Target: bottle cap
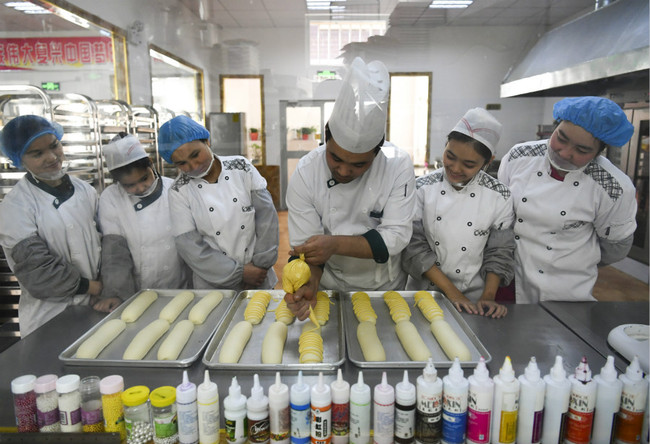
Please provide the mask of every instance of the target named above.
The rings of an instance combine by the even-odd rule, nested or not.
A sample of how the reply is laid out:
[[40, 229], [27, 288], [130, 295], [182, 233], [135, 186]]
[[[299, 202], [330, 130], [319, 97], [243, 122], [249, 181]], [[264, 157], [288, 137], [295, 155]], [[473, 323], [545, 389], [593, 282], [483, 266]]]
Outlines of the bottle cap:
[[423, 370], [423, 377], [425, 381], [430, 382], [434, 382], [437, 378], [437, 371], [434, 365], [432, 356], [430, 357], [424, 369]]
[[347, 381], [343, 380], [342, 371], [339, 367], [337, 375], [337, 379], [331, 383], [332, 402], [336, 404], [344, 404], [348, 402], [350, 397], [350, 385]]
[[176, 396], [177, 402], [184, 404], [188, 404], [196, 401], [197, 397], [197, 389], [195, 384], [189, 381], [187, 372], [188, 371], [184, 370], [182, 383], [176, 388]]
[[124, 381], [122, 376], [118, 375], [111, 375], [101, 379], [100, 384], [100, 390], [101, 394], [108, 395], [114, 394], [120, 392], [124, 389]]
[[355, 398], [354, 399], [356, 403], [361, 404], [365, 404], [370, 402], [371, 398], [371, 394], [370, 387], [364, 383], [362, 371], [358, 371], [358, 379], [357, 383], [353, 384], [350, 389], [350, 395], [351, 399]]
[[311, 387], [311, 404], [315, 406], [325, 406], [331, 404], [332, 400], [330, 386], [324, 383], [323, 378], [322, 372], [319, 372], [319, 376], [318, 383]]
[[47, 393], [51, 391], [56, 390], [56, 382], [58, 378], [55, 374], [49, 374], [48, 375], [44, 375], [37, 378], [35, 382], [34, 389], [35, 393]]
[[515, 373], [509, 356], [506, 356], [503, 364], [499, 371], [499, 375], [503, 382], [512, 382], [515, 378]]
[[246, 408], [246, 396], [241, 393], [241, 388], [235, 375], [232, 379], [231, 384], [229, 388], [229, 394], [224, 400], [224, 408], [228, 410], [240, 410]]
[[643, 379], [643, 373], [640, 367], [638, 357], [635, 355], [632, 361], [626, 369], [625, 375], [631, 380], [635, 382], [639, 381]]
[[79, 390], [84, 393], [90, 393], [99, 391], [100, 379], [98, 376], [88, 376], [81, 379]]
[[563, 358], [558, 354], [555, 358], [555, 363], [551, 369], [549, 374], [554, 381], [563, 381], [566, 377], [566, 372], [563, 366]]
[[460, 365], [459, 357], [455, 357], [452, 365], [448, 373], [448, 379], [450, 383], [457, 384], [461, 384], [464, 379], [464, 373]]
[[204, 404], [210, 404], [218, 400], [218, 388], [217, 384], [210, 380], [209, 372], [206, 368], [204, 375], [204, 382], [199, 385], [197, 389], [197, 402]]
[[148, 400], [150, 391], [148, 387], [141, 385], [137, 386], [134, 386], [127, 389], [122, 393], [121, 398], [124, 405], [128, 407], [137, 406], [143, 404]]
[[63, 394], [72, 392], [79, 389], [80, 383], [80, 376], [75, 374], [68, 374], [70, 375], [65, 375], [58, 379], [56, 383], [56, 389], [58, 393]]
[[373, 398], [376, 403], [385, 405], [392, 404], [395, 400], [395, 395], [393, 387], [387, 383], [387, 379], [386, 372], [382, 372], [382, 378], [381, 383], [375, 386], [374, 390], [374, 394]]
[[474, 368], [473, 375], [476, 381], [480, 381], [481, 382], [489, 380], [489, 372], [486, 365], [485, 360], [483, 356], [481, 356], [479, 361], [476, 367]]
[[22, 394], [30, 392], [34, 390], [35, 381], [37, 379], [35, 375], [23, 375], [12, 380], [11, 387], [12, 393], [17, 394]]
[[299, 371], [298, 376], [297, 382], [291, 385], [290, 394], [291, 404], [298, 406], [302, 406], [310, 404], [310, 389], [309, 385], [303, 382], [302, 371]]
[[280, 372], [276, 372], [276, 379], [274, 384], [270, 385], [268, 391], [269, 405], [279, 408], [285, 408], [289, 403], [289, 390], [287, 385], [281, 382]]
[[540, 371], [536, 361], [536, 357], [532, 356], [524, 372], [524, 376], [528, 381], [535, 382], [540, 380]]
[[414, 385], [409, 382], [408, 376], [408, 372], [406, 369], [404, 372], [403, 380], [395, 385], [395, 398], [397, 403], [404, 406], [411, 405], [416, 402], [416, 389]]
[[269, 402], [268, 397], [264, 396], [263, 388], [260, 384], [258, 374], [254, 374], [254, 383], [251, 389], [251, 395], [247, 401], [247, 409], [251, 411], [256, 410], [258, 411], [267, 409]]
[[607, 358], [606, 364], [601, 368], [599, 375], [602, 380], [606, 382], [612, 382], [616, 381], [617, 377], [617, 373], [614, 364], [614, 357], [610, 355]]
[[587, 358], [583, 356], [581, 361], [575, 371], [575, 377], [578, 381], [586, 383], [592, 380], [592, 373], [587, 362]]
[[160, 408], [168, 407], [176, 402], [176, 388], [172, 386], [163, 386], [157, 388], [151, 392], [150, 396], [150, 400], [153, 407]]

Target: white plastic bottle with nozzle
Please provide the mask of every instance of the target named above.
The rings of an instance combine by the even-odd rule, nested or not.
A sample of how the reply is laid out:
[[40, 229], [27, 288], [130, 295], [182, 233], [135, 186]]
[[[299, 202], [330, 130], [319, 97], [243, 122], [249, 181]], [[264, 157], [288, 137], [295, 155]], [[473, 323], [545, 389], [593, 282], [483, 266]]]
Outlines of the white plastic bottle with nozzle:
[[456, 357], [449, 371], [448, 375], [443, 378], [443, 403], [442, 426], [442, 442], [446, 444], [461, 444], [465, 442], [467, 420], [468, 390], [469, 384], [463, 373], [459, 359]]
[[254, 383], [251, 389], [251, 394], [246, 403], [248, 426], [248, 438], [250, 443], [257, 444], [264, 444], [270, 441], [269, 405], [269, 399], [264, 394], [263, 388], [260, 384], [258, 374], [254, 374]]
[[305, 444], [309, 442], [311, 438], [311, 416], [310, 393], [310, 386], [303, 381], [302, 371], [299, 370], [297, 382], [293, 384], [290, 389], [290, 401], [291, 431], [290, 438], [292, 444]]
[[290, 441], [290, 410], [289, 389], [287, 385], [281, 382], [280, 372], [276, 372], [276, 381], [268, 388], [269, 408], [270, 430], [270, 440], [272, 444], [288, 444]]
[[621, 396], [623, 383], [617, 377], [617, 373], [614, 364], [614, 356], [608, 356], [606, 364], [602, 368], [599, 374], [594, 377], [597, 386], [597, 390], [594, 419], [592, 433], [592, 444], [609, 444], [611, 441], [614, 423], [615, 419], [620, 407]]
[[532, 356], [523, 374], [519, 376], [520, 387], [519, 404], [519, 410], [517, 424], [517, 437], [516, 439], [518, 444], [535, 444], [540, 443], [541, 439], [544, 410], [545, 388], [545, 383], [540, 373], [535, 357]]
[[516, 434], [520, 384], [518, 380], [515, 376], [510, 357], [506, 356], [498, 374], [493, 377], [495, 386], [494, 393], [493, 415], [491, 431], [491, 443], [496, 444], [511, 444], [515, 442]]
[[615, 442], [622, 444], [630, 444], [639, 443], [642, 438], [643, 419], [648, 393], [648, 381], [643, 378], [643, 373], [639, 365], [638, 358], [635, 356], [630, 364], [627, 368], [625, 373], [621, 374], [619, 378], [623, 383], [620, 410], [617, 418], [615, 436]]
[[394, 438], [396, 443], [401, 444], [409, 444], [414, 443], [415, 422], [416, 400], [416, 389], [414, 385], [408, 381], [408, 370], [404, 370], [403, 380], [395, 385], [395, 425]]
[[318, 382], [311, 389], [311, 414], [312, 418], [311, 427], [311, 444], [330, 444], [332, 436], [331, 432], [332, 416], [332, 410], [331, 412], [332, 402], [331, 391], [330, 386], [324, 383], [322, 371], [320, 372]]
[[233, 377], [229, 390], [229, 394], [224, 400], [224, 416], [226, 440], [229, 444], [242, 444], [247, 441], [248, 431], [246, 405], [247, 401], [246, 396], [241, 393], [241, 389], [236, 377]]
[[416, 410], [416, 417], [415, 440], [417, 444], [435, 444], [439, 443], [442, 435], [442, 401], [443, 383], [442, 379], [437, 377], [437, 371], [433, 363], [433, 359], [429, 358], [427, 364], [423, 370], [423, 374], [419, 376], [416, 381], [416, 393], [417, 397]]
[[[646, 404], [643, 424], [642, 431], [642, 441], [641, 439], [642, 444], [650, 444], [650, 433], [649, 429], [650, 417], [650, 392], [649, 392], [646, 400]], [[649, 391], [650, 389], [650, 384], [648, 384], [650, 375], [646, 374], [645, 378], [646, 382], [649, 386]]]
[[350, 385], [347, 381], [343, 380], [341, 368], [338, 368], [337, 379], [331, 383], [332, 407], [332, 442], [335, 444], [345, 444], [349, 442], [350, 402]]
[[493, 403], [494, 387], [494, 383], [490, 376], [483, 357], [481, 357], [472, 375], [468, 376], [468, 406], [467, 429], [467, 444], [488, 444], [490, 441], [490, 431]]
[[394, 435], [395, 392], [393, 387], [387, 383], [387, 379], [386, 372], [383, 372], [381, 383], [375, 386], [373, 400], [373, 432], [374, 430], [373, 441], [376, 444], [393, 444]]
[[204, 382], [200, 384], [197, 389], [198, 418], [199, 434], [199, 444], [217, 444], [219, 440], [220, 421], [218, 388], [217, 384], [211, 381], [209, 376], [209, 372], [206, 368], [204, 376]]
[[562, 357], [557, 355], [553, 366], [544, 378], [546, 385], [546, 389], [544, 405], [544, 416], [542, 432], [542, 443], [558, 443], [560, 439], [564, 434], [565, 419], [568, 409], [571, 386], [571, 382], [567, 379]]
[[357, 383], [353, 384], [350, 389], [350, 433], [349, 438], [350, 444], [368, 444], [370, 440], [371, 393], [370, 387], [364, 383], [362, 371], [359, 371]]
[[565, 443], [570, 444], [589, 444], [590, 440], [597, 392], [597, 384], [593, 381], [591, 372], [588, 365], [586, 357], [583, 357], [580, 364], [576, 367], [575, 374], [568, 377], [571, 383], [571, 391], [566, 426]]
[[197, 389], [195, 384], [189, 381], [187, 371], [183, 371], [183, 383], [177, 386], [176, 393], [177, 414], [178, 422], [179, 444], [198, 444], [199, 436], [197, 393]]

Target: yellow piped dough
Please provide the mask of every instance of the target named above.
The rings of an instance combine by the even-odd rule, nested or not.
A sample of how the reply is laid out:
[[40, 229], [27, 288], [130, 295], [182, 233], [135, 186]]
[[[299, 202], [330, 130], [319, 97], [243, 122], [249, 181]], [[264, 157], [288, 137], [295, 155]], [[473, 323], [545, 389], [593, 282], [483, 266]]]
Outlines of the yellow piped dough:
[[169, 302], [165, 306], [161, 311], [159, 315], [159, 319], [166, 320], [170, 324], [172, 324], [184, 309], [191, 303], [195, 296], [191, 291], [186, 290], [179, 293]]
[[471, 353], [465, 344], [447, 322], [443, 318], [433, 319], [430, 325], [431, 331], [447, 356], [451, 361], [456, 357], [458, 357], [460, 361], [469, 361], [471, 358]]
[[437, 318], [443, 318], [444, 316], [443, 312], [441, 308], [434, 298], [429, 292], [425, 291], [419, 291], [414, 294], [415, 304], [420, 310], [425, 318], [430, 322]]
[[386, 356], [385, 351], [381, 342], [377, 334], [376, 326], [373, 322], [365, 321], [358, 324], [357, 329], [357, 337], [365, 360], [374, 362], [379, 361], [386, 361]]
[[302, 328], [302, 332], [299, 338], [299, 363], [318, 363], [322, 362], [324, 349], [323, 348], [323, 341], [320, 332], [321, 331], [320, 327], [315, 327], [311, 324], [305, 323]]
[[432, 354], [422, 339], [415, 326], [409, 321], [402, 321], [395, 324], [395, 329], [401, 344], [411, 360], [416, 361], [427, 361]]
[[157, 356], [158, 360], [176, 360], [187, 343], [194, 329], [194, 323], [189, 320], [182, 320], [175, 325], [161, 344], [158, 350]]
[[212, 291], [201, 298], [192, 308], [189, 313], [188, 318], [194, 325], [201, 325], [212, 311], [223, 299], [223, 294], [219, 291]]
[[287, 325], [291, 324], [295, 320], [295, 316], [287, 306], [286, 300], [282, 299], [282, 300], [278, 305], [275, 310], [275, 320], [281, 322]]
[[139, 294], [123, 311], [121, 315], [122, 320], [127, 323], [135, 322], [158, 297], [158, 295], [155, 291], [147, 290]]
[[157, 319], [149, 324], [137, 333], [123, 354], [123, 360], [142, 360], [153, 346], [170, 328], [170, 324], [165, 320], [161, 319]]
[[264, 291], [257, 291], [250, 299], [247, 304], [244, 314], [244, 319], [254, 325], [259, 324], [265, 316], [267, 308], [271, 299], [271, 293]]
[[265, 335], [262, 346], [262, 363], [267, 364], [280, 364], [282, 361], [283, 351], [287, 335], [288, 328], [286, 324], [282, 322], [276, 321], [269, 326]]
[[219, 354], [219, 363], [237, 363], [239, 360], [243, 351], [251, 336], [253, 327], [251, 323], [245, 320], [236, 324], [231, 330], [224, 341]]
[[327, 323], [329, 319], [330, 313], [330, 306], [331, 302], [329, 297], [326, 292], [321, 291], [317, 293], [317, 301], [315, 306], [313, 310], [316, 318], [318, 322], [321, 326]]
[[408, 305], [404, 298], [397, 292], [393, 291], [389, 291], [383, 294], [383, 298], [385, 302], [389, 309], [391, 317], [396, 324], [402, 321], [410, 321], [411, 313]]
[[353, 306], [353, 310], [359, 322], [364, 322], [366, 321], [375, 324], [377, 317], [376, 313], [372, 307], [370, 299], [367, 293], [363, 292], [357, 292], [352, 295], [351, 299]]
[[104, 324], [81, 344], [77, 350], [76, 357], [80, 359], [95, 359], [103, 349], [115, 339], [126, 327], [126, 323], [120, 319], [112, 319]]

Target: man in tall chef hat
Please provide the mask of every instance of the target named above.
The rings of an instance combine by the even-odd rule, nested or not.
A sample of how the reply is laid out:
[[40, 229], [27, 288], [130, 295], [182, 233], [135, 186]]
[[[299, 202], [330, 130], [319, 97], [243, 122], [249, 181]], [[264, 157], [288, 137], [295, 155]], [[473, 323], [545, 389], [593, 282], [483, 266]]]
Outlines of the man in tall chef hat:
[[401, 270], [400, 257], [412, 234], [415, 182], [413, 165], [409, 155], [385, 140], [385, 131], [389, 85], [389, 74], [383, 63], [374, 61], [367, 64], [357, 57], [350, 66], [325, 131], [325, 143], [301, 159], [290, 181], [286, 198], [289, 212], [288, 225], [292, 256], [303, 254], [312, 271], [310, 281], [294, 293], [286, 296], [288, 305], [300, 320], [306, 318], [319, 288], [343, 291], [360, 290], [373, 291], [405, 289], [407, 274]]

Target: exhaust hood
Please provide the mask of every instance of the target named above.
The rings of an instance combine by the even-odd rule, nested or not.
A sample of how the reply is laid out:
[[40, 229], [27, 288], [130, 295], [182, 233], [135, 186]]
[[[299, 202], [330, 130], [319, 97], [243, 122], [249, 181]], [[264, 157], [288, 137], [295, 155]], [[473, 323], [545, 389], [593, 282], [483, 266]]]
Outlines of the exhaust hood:
[[509, 71], [501, 86], [501, 97], [530, 96], [602, 95], [610, 90], [624, 88], [648, 88], [648, 71], [650, 67], [649, 38], [649, 2], [645, 0], [619, 0], [546, 33], [540, 39], [518, 64]]

